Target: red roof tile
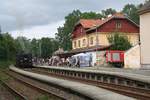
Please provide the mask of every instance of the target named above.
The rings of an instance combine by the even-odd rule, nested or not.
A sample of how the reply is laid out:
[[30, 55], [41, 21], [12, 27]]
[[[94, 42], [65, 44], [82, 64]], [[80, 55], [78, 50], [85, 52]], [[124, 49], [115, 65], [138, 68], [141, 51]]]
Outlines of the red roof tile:
[[111, 16], [106, 18], [103, 20], [102, 19], [102, 24], [101, 22], [100, 26], [105, 23], [114, 18], [123, 18], [123, 19], [127, 17], [122, 13], [115, 13], [115, 14]]
[[98, 19], [82, 19], [78, 22], [85, 28], [92, 28], [92, 27], [100, 25], [102, 22], [102, 20]]
[[85, 28], [91, 28], [102, 25], [103, 24], [113, 18], [125, 18], [125, 15], [122, 13], [117, 13], [112, 16], [104, 19], [105, 20], [95, 19], [79, 19], [81, 20], [77, 23], [80, 24]]

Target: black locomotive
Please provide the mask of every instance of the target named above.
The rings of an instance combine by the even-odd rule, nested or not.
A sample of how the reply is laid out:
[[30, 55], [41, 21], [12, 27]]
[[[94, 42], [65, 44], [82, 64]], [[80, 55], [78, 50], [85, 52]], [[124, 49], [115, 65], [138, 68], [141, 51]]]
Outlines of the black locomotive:
[[24, 68], [28, 68], [33, 67], [32, 58], [32, 54], [30, 53], [18, 53], [16, 56], [16, 67]]

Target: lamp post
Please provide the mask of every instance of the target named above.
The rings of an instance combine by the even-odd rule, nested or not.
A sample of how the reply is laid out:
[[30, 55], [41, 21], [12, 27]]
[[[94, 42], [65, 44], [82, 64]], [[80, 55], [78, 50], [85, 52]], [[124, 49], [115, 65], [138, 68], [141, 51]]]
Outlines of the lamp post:
[[97, 60], [98, 56], [97, 58], [98, 46], [98, 34], [97, 29], [97, 25], [94, 25], [94, 26], [96, 29], [96, 67], [97, 65]]
[[1, 26], [0, 27], [0, 35], [2, 33]]

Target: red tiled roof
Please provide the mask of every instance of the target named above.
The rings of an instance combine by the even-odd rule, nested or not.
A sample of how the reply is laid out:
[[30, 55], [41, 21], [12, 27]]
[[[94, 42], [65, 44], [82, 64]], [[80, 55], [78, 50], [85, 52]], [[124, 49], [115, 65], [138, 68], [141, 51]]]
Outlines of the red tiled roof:
[[77, 25], [81, 24], [86, 30], [86, 32], [88, 32], [97, 28], [98, 27], [99, 27], [106, 23], [112, 19], [116, 18], [121, 19], [128, 19], [129, 20], [138, 27], [140, 26], [138, 25], [130, 19], [125, 15], [123, 13], [119, 12], [120, 13], [115, 13], [115, 14], [111, 16], [101, 20], [99, 19], [80, 19], [78, 23], [75, 25]]
[[100, 25], [102, 22], [102, 20], [98, 19], [80, 19], [79, 23], [85, 28], [92, 28], [92, 27]]
[[93, 28], [97, 26], [100, 26], [108, 21], [113, 18], [126, 18], [124, 14], [120, 13], [117, 13], [112, 16], [104, 19], [105, 20], [95, 19], [80, 19], [78, 23], [77, 24], [77, 25], [80, 24], [85, 28], [90, 28], [88, 29]]
[[111, 16], [104, 19], [100, 25], [105, 24], [103, 23], [107, 22], [113, 18], [122, 18], [123, 19], [127, 17], [122, 13], [115, 13], [115, 14]]
[[[102, 22], [98, 25], [96, 26], [99, 27], [103, 25], [103, 24], [114, 18], [124, 19], [128, 19], [129, 20], [133, 23], [138, 26], [138, 25], [131, 20], [125, 15], [122, 13], [115, 13], [115, 14], [111, 16], [106, 18], [103, 20], [100, 21]], [[89, 29], [86, 31], [90, 31], [96, 29], [96, 27], [93, 27]]]

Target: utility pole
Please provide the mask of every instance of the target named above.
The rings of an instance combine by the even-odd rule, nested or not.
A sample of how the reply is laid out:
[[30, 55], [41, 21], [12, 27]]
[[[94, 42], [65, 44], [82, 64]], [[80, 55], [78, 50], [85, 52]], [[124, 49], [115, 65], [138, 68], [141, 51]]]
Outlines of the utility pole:
[[41, 45], [41, 41], [39, 41], [39, 55], [41, 58], [41, 50], [42, 52], [41, 48], [42, 50]]
[[0, 28], [0, 38], [2, 38], [2, 34], [1, 25]]
[[[96, 64], [97, 62], [97, 60], [98, 56], [97, 58], [98, 54], [98, 34], [97, 29], [97, 25], [94, 25], [94, 26], [96, 29]], [[97, 64], [95, 65], [97, 66]]]
[[1, 25], [0, 27], [0, 35], [2, 31], [1, 29]]

